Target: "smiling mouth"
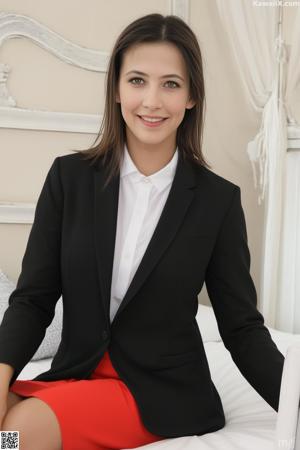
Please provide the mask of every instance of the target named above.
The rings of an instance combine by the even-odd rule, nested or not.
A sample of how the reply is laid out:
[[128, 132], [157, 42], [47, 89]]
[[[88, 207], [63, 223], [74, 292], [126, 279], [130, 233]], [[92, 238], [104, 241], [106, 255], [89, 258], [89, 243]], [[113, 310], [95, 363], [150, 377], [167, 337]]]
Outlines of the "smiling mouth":
[[141, 124], [144, 128], [150, 129], [152, 128], [153, 130], [157, 128], [158, 129], [162, 126], [167, 119], [168, 118], [163, 118], [159, 120], [149, 120], [145, 119], [141, 116], [138, 115], [139, 120], [140, 118]]
[[154, 120], [151, 120], [151, 118], [146, 118], [146, 117], [144, 118], [143, 116], [137, 115], [142, 121], [150, 124], [158, 124], [164, 122], [167, 118], [168, 117], [164, 118], [163, 117], [161, 118], [157, 118], [153, 117]]

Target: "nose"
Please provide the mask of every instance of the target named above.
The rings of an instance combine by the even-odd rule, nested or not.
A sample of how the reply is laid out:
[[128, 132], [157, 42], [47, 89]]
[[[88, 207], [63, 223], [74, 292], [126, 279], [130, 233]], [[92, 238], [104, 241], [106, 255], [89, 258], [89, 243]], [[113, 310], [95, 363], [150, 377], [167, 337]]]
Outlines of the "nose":
[[159, 88], [158, 88], [154, 86], [151, 87], [151, 86], [144, 90], [143, 102], [143, 106], [150, 109], [154, 109], [159, 108], [162, 106], [161, 99], [159, 93]]

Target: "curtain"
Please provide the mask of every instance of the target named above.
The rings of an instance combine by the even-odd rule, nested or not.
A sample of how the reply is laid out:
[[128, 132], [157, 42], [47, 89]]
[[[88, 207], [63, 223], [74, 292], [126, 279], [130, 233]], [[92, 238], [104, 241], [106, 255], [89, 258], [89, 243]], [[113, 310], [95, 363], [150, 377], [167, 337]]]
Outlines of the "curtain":
[[[259, 206], [264, 200], [264, 216], [263, 245], [261, 271], [260, 308], [268, 326], [290, 332], [300, 332], [300, 312], [297, 308], [297, 300], [299, 300], [299, 286], [296, 279], [296, 269], [299, 274], [299, 245], [294, 245], [300, 240], [299, 189], [296, 178], [299, 174], [299, 152], [297, 157], [294, 152], [293, 159], [296, 166], [292, 168], [293, 178], [289, 172], [291, 155], [287, 153], [288, 143], [288, 125], [296, 122], [292, 115], [292, 108], [288, 106], [299, 83], [300, 73], [299, 59], [300, 47], [300, 26], [296, 27], [300, 19], [300, 8], [295, 8], [296, 14], [292, 45], [289, 56], [282, 35], [283, 6], [255, 7], [255, 3], [247, 0], [216, 0], [220, 17], [228, 38], [249, 103], [256, 112], [261, 113], [261, 125], [256, 135], [248, 144], [246, 150], [251, 164], [255, 188], [259, 188], [258, 199]], [[289, 251], [294, 254], [291, 262]], [[289, 239], [293, 229], [293, 240]], [[298, 208], [298, 217], [295, 216]]]

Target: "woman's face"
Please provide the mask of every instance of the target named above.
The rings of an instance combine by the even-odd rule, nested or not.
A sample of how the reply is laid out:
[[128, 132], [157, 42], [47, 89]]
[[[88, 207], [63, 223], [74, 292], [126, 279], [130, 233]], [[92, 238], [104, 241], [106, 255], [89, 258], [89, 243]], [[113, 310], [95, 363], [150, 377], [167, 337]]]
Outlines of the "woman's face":
[[[170, 43], [143, 43], [130, 47], [124, 54], [118, 86], [116, 102], [120, 102], [122, 115], [126, 125], [127, 146], [140, 147], [159, 150], [159, 147], [175, 150], [177, 129], [184, 118], [186, 108], [191, 108], [196, 104], [189, 99], [189, 81], [184, 59], [176, 46]], [[153, 127], [147, 126], [139, 116], [152, 116], [166, 119], [157, 126]]]

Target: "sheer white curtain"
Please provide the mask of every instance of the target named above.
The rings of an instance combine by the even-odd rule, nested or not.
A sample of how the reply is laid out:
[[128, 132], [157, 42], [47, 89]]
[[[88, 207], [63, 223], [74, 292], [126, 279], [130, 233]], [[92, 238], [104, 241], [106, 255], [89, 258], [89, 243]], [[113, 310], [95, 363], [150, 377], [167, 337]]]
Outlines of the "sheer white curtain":
[[[287, 168], [286, 166], [287, 180], [284, 203], [283, 230], [281, 245], [281, 253], [279, 277], [278, 306], [276, 317], [276, 324], [278, 328], [289, 332], [300, 333], [300, 149], [295, 151], [289, 151], [287, 155]], [[293, 125], [298, 125], [299, 132], [296, 134], [300, 135], [300, 126], [294, 117], [294, 113], [293, 109], [296, 105], [295, 98], [299, 100], [300, 96], [300, 69], [299, 65], [300, 57], [300, 7], [294, 9], [296, 13], [295, 22], [298, 26], [295, 26], [292, 35], [292, 46], [289, 57], [287, 69], [285, 99], [288, 118], [288, 122]]]
[[[255, 187], [259, 188], [258, 204], [264, 200], [265, 205], [264, 209], [263, 254], [261, 276], [260, 307], [268, 326], [291, 332], [300, 332], [300, 313], [297, 309], [297, 300], [299, 300], [299, 288], [295, 275], [296, 266], [291, 267], [291, 261], [287, 252], [291, 250], [290, 232], [289, 228], [294, 230], [294, 243], [300, 240], [300, 217], [295, 218], [295, 205], [285, 199], [295, 197], [295, 191], [290, 195], [290, 176], [288, 172], [290, 156], [287, 152], [287, 123], [292, 120], [290, 109], [287, 104], [299, 82], [299, 53], [300, 27], [295, 28], [300, 18], [300, 8], [294, 8], [298, 16], [295, 21], [294, 33], [289, 62], [282, 34], [282, 28], [279, 22], [282, 15], [282, 6], [264, 7], [256, 7], [254, 2], [246, 0], [216, 0], [220, 16], [228, 37], [249, 102], [256, 111], [262, 113], [261, 125], [257, 134], [249, 144], [246, 150], [252, 166]], [[299, 243], [297, 253], [293, 245], [293, 265], [298, 261], [298, 274], [299, 272]], [[294, 182], [293, 189], [300, 189]], [[259, 179], [257, 184], [257, 168], [259, 173]], [[296, 315], [299, 323], [296, 328]], [[289, 216], [289, 222], [283, 220]]]

